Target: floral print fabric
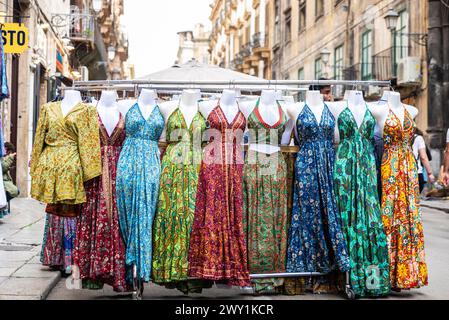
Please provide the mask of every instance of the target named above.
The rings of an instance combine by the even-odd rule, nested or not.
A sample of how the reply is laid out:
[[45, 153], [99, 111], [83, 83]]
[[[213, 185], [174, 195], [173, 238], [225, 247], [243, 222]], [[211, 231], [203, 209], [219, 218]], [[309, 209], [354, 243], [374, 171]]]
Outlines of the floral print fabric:
[[96, 282], [101, 284], [105, 283], [113, 287], [115, 292], [123, 292], [129, 289], [126, 283], [125, 262], [125, 246], [120, 231], [116, 200], [116, 170], [121, 148], [125, 139], [125, 124], [122, 115], [110, 138], [99, 116], [101, 149], [103, 173], [101, 177], [94, 178], [85, 184], [87, 201], [82, 207], [82, 213], [78, 220], [74, 254], [74, 264], [78, 267], [80, 278], [85, 282]]
[[346, 238], [350, 260], [350, 284], [356, 295], [361, 297], [370, 296], [380, 296], [388, 294], [390, 290], [389, 259], [387, 241], [382, 219], [379, 200], [377, 192], [377, 178], [375, 152], [373, 142], [376, 122], [370, 111], [367, 108], [361, 127], [359, 128], [350, 109], [348, 107], [339, 115], [338, 126], [341, 140], [338, 149], [334, 175], [337, 204], [340, 212], [343, 232]]
[[[269, 155], [249, 150], [246, 155], [243, 173], [244, 207], [244, 224], [247, 237], [248, 263], [250, 274], [285, 273], [287, 242], [288, 220], [287, 164], [281, 152]], [[257, 104], [255, 109], [248, 119], [248, 129], [250, 129], [250, 143], [269, 143], [278, 146], [285, 129], [287, 119], [280, 106], [279, 107], [281, 117], [278, 123], [273, 126], [266, 124], [260, 115]], [[252, 283], [257, 293], [272, 292], [284, 285], [284, 278], [269, 278], [267, 279], [253, 279]], [[278, 136], [278, 141], [270, 141], [270, 130], [275, 130]]]
[[250, 280], [247, 265], [247, 258], [246, 241], [243, 228], [243, 193], [242, 184], [243, 162], [243, 152], [241, 145], [246, 124], [246, 119], [240, 111], [230, 124], [220, 106], [217, 106], [208, 117], [209, 129], [214, 130], [222, 136], [217, 137], [211, 133], [210, 144], [205, 150], [204, 158], [210, 161], [203, 161], [201, 168], [196, 203], [194, 222], [191, 234], [189, 254], [189, 277], [219, 281], [225, 281], [228, 285], [245, 286], [250, 285]]
[[300, 149], [297, 157], [295, 169], [294, 199], [291, 226], [289, 232], [289, 238], [287, 268], [287, 272], [293, 273], [300, 272], [314, 272], [329, 273], [337, 268], [344, 273], [349, 270], [349, 260], [346, 241], [341, 228], [341, 220], [335, 198], [333, 177], [334, 173], [335, 152], [333, 147], [335, 120], [325, 104], [320, 124], [308, 105], [305, 105], [296, 122], [298, 140]]
[[101, 158], [99, 129], [96, 108], [81, 103], [76, 105], [65, 117], [61, 109], [61, 101], [42, 105], [36, 132], [30, 166], [30, 173], [32, 178], [31, 195], [36, 200], [49, 204], [83, 204], [86, 200], [84, 182], [101, 175]]
[[153, 228], [154, 235], [153, 260], [153, 281], [158, 284], [173, 286], [184, 291], [190, 291], [191, 286], [185, 282], [188, 278], [188, 256], [191, 230], [194, 218], [195, 208], [200, 166], [202, 157], [201, 144], [197, 145], [193, 143], [201, 140], [202, 134], [206, 128], [206, 122], [203, 116], [197, 111], [189, 128], [181, 111], [178, 107], [170, 116], [167, 123], [167, 140], [168, 144], [162, 160], [162, 168], [160, 192], [157, 211]]
[[152, 226], [155, 214], [159, 189], [160, 169], [160, 153], [158, 147], [158, 142], [164, 127], [164, 119], [157, 105], [148, 119], [145, 119], [141, 112], [139, 105], [135, 104], [126, 114], [125, 121], [126, 139], [121, 151], [117, 166], [116, 194], [120, 228], [126, 248], [126, 264], [130, 269], [135, 264], [137, 271], [137, 278], [146, 282], [150, 281], [151, 277], [152, 249]]
[[411, 146], [414, 134], [415, 123], [406, 109], [403, 125], [397, 116], [390, 110], [384, 129], [384, 154], [382, 164], [382, 217], [386, 232], [390, 258], [390, 273], [391, 285], [393, 289], [405, 289], [418, 288], [428, 284], [428, 272], [425, 260], [424, 239], [421, 212], [419, 201], [418, 172]]

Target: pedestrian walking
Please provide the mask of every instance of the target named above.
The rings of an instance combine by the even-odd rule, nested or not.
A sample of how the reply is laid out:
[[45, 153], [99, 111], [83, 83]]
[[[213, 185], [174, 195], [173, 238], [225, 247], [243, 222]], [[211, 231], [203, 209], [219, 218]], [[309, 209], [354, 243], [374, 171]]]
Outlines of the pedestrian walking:
[[430, 182], [432, 185], [436, 180], [431, 168], [430, 163], [432, 159], [430, 151], [427, 147], [423, 136], [423, 132], [420, 129], [416, 128], [412, 147], [414, 156], [417, 163], [419, 180], [419, 190], [421, 194], [424, 189], [426, 183]]

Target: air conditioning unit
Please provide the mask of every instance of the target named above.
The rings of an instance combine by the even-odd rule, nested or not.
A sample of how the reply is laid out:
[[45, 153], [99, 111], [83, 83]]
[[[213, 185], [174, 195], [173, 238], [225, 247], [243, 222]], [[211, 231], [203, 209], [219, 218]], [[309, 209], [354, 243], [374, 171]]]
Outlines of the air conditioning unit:
[[81, 68], [80, 66], [81, 81], [89, 81], [89, 71], [87, 67], [86, 66], [82, 66]]
[[422, 81], [421, 64], [421, 58], [417, 57], [407, 57], [400, 60], [398, 64], [397, 74], [398, 74], [397, 84], [400, 86], [414, 86], [421, 85]]

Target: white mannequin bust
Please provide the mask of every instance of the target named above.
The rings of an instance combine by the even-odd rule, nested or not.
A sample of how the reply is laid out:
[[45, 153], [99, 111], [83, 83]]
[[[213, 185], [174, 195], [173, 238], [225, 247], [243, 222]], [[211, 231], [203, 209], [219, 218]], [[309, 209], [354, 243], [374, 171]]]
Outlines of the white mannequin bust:
[[234, 90], [224, 90], [221, 96], [220, 100], [212, 100], [204, 101], [199, 104], [199, 109], [204, 118], [207, 119], [210, 114], [217, 105], [220, 104], [220, 107], [223, 112], [224, 113], [228, 123], [232, 123], [235, 118], [238, 114], [239, 110], [239, 106], [237, 100], [237, 92]]
[[321, 123], [321, 120], [324, 109], [324, 103], [322, 94], [318, 91], [306, 91], [306, 97], [305, 102], [301, 102], [291, 105], [288, 109], [289, 116], [296, 121], [306, 105], [307, 105], [315, 116], [318, 123]]
[[387, 103], [382, 103], [370, 104], [369, 109], [375, 118], [379, 128], [380, 132], [384, 132], [385, 123], [388, 118], [390, 109], [398, 118], [401, 123], [401, 126], [403, 126], [405, 115], [405, 111], [406, 109], [414, 120], [419, 113], [419, 111], [415, 107], [409, 106], [402, 103], [400, 93], [394, 92], [390, 92], [386, 95]]
[[97, 110], [103, 124], [109, 136], [112, 134], [118, 123], [120, 119], [120, 112], [118, 107], [117, 98], [117, 93], [114, 91], [103, 91], [97, 105]]
[[78, 104], [82, 102], [82, 98], [80, 92], [76, 90], [66, 90], [64, 94], [64, 98], [61, 102], [61, 111], [64, 117], [66, 117], [69, 112]]
[[338, 121], [339, 117], [344, 110], [348, 107], [354, 118], [358, 129], [360, 129], [366, 114], [367, 106], [363, 96], [363, 92], [355, 90], [348, 90], [345, 94], [347, 101], [329, 103], [328, 106], [330, 110], [337, 122], [335, 129], [335, 142], [339, 144], [340, 140]]
[[[259, 104], [259, 111], [262, 118], [264, 122], [270, 126], [274, 125], [280, 120], [280, 116], [278, 106], [278, 102], [289, 121], [288, 113], [286, 112], [287, 106], [285, 102], [277, 100], [277, 95], [276, 91], [272, 90], [264, 90], [261, 94]], [[276, 146], [264, 144], [250, 144], [250, 150], [262, 153], [269, 154], [273, 154], [281, 150], [279, 146]], [[250, 100], [240, 104], [241, 110], [247, 119], [254, 110], [256, 102]], [[281, 145], [287, 145], [290, 143], [290, 139], [293, 126], [286, 125], [286, 129], [282, 138]]]
[[157, 105], [157, 99], [158, 99], [156, 91], [147, 89], [143, 89], [141, 92], [137, 101], [138, 105], [143, 116], [147, 121], [149, 117], [150, 117], [154, 109]]

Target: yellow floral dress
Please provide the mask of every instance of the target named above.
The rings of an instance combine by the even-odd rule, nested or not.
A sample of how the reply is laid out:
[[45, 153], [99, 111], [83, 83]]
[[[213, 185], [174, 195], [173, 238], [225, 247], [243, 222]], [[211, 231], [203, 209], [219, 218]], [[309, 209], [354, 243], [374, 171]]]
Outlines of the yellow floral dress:
[[418, 288], [428, 284], [428, 273], [425, 259], [424, 238], [421, 213], [419, 202], [418, 171], [411, 146], [414, 134], [414, 122], [409, 113], [405, 111], [404, 123], [401, 125], [399, 118], [390, 110], [384, 129], [384, 154], [382, 164], [382, 218], [386, 233], [390, 259], [390, 282], [393, 290]]
[[61, 108], [61, 101], [46, 104], [41, 107], [30, 166], [30, 173], [32, 178], [31, 195], [36, 200], [49, 204], [58, 204], [75, 205], [84, 203], [86, 199], [84, 187], [84, 182], [101, 175], [101, 155], [99, 129], [97, 113], [94, 107], [79, 103], [64, 117]]

